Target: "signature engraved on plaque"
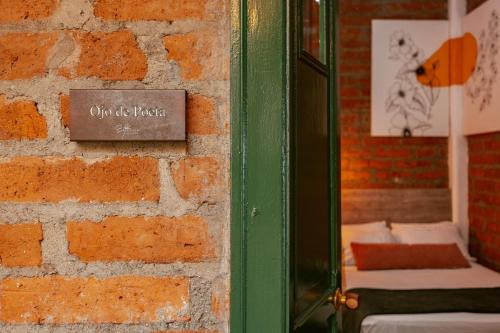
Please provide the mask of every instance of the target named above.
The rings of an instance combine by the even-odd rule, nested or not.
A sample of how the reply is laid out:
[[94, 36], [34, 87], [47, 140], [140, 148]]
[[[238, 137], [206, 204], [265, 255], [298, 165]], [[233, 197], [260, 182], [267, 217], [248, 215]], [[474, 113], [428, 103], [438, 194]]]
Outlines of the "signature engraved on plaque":
[[123, 135], [121, 136], [132, 135], [139, 135], [140, 131], [141, 130], [135, 129], [133, 129], [130, 124], [116, 124], [114, 128], [116, 133], [119, 134]]

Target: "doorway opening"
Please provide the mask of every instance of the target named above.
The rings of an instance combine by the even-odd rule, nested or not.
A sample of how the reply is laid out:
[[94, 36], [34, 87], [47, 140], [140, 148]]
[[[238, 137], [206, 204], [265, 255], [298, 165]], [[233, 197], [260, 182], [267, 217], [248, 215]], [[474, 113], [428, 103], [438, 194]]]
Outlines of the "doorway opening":
[[[388, 2], [377, 0], [360, 1], [340, 0], [339, 95], [339, 109], [341, 144], [342, 285], [346, 294], [353, 293], [359, 298], [360, 310], [343, 312], [343, 332], [445, 332], [497, 332], [500, 326], [500, 311], [492, 305], [488, 311], [477, 305], [487, 293], [499, 296], [500, 278], [498, 262], [481, 250], [489, 246], [483, 242], [496, 242], [500, 234], [491, 230], [490, 238], [483, 235], [487, 222], [493, 220], [484, 215], [495, 211], [487, 204], [495, 195], [477, 187], [489, 182], [490, 186], [497, 183], [483, 173], [498, 167], [477, 157], [478, 138], [466, 138], [460, 128], [454, 125], [462, 109], [462, 94], [467, 94], [467, 78], [474, 75], [475, 67], [469, 72], [461, 69], [461, 80], [454, 81], [454, 43], [462, 44], [459, 56], [461, 66], [475, 58], [469, 54], [474, 45], [466, 31], [454, 31], [454, 21], [463, 19], [464, 15], [486, 1], [432, 1], [406, 1]], [[463, 171], [469, 180], [470, 197], [459, 195], [468, 188], [456, 175]], [[467, 149], [467, 139], [471, 158], [468, 164], [456, 157], [463, 149]], [[462, 205], [469, 205], [469, 213], [458, 214]], [[471, 16], [464, 27], [474, 26], [471, 21], [480, 18]], [[472, 302], [466, 306], [462, 302], [468, 299]], [[430, 305], [424, 300], [434, 298]], [[486, 28], [483, 39], [489, 34]]]

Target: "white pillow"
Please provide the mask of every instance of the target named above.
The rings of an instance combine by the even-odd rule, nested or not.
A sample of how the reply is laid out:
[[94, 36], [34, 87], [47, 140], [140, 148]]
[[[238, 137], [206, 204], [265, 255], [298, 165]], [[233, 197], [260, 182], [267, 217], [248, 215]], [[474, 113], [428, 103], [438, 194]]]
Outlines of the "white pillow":
[[385, 222], [376, 222], [351, 225], [342, 225], [342, 250], [344, 265], [350, 266], [355, 265], [355, 260], [352, 252], [351, 245], [352, 242], [361, 243], [394, 243], [396, 242]]
[[461, 236], [460, 235], [458, 227], [452, 222], [441, 222], [439, 223], [405, 224], [401, 223], [391, 223], [392, 233], [398, 242], [406, 244], [449, 244], [456, 243], [467, 260], [471, 261], [476, 260], [468, 253], [467, 248]]
[[342, 232], [346, 231], [347, 232], [353, 232], [365, 230], [380, 229], [378, 230], [387, 228], [387, 223], [384, 221], [378, 221], [376, 222], [365, 223], [353, 224], [343, 224], [342, 227]]

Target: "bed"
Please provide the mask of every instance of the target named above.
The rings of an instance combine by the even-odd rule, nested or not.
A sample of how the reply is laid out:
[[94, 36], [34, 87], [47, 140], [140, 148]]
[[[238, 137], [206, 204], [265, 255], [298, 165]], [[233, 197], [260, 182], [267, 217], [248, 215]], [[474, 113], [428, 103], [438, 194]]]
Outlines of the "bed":
[[[411, 223], [427, 223], [451, 219], [450, 195], [448, 190], [443, 189], [437, 190], [352, 190], [343, 192], [343, 224], [355, 224], [373, 221], [381, 221]], [[464, 290], [491, 290], [500, 291], [500, 274], [476, 263], [472, 262], [470, 268], [450, 269], [376, 270], [362, 271], [351, 265], [343, 266], [343, 288], [346, 292], [366, 289], [403, 293], [410, 291], [419, 292], [429, 290], [459, 291]], [[500, 333], [500, 311], [497, 313], [449, 312], [396, 314], [386, 313], [366, 316], [362, 319], [360, 333], [496, 333]], [[498, 294], [494, 294], [494, 303]], [[360, 302], [366, 301], [361, 297]]]
[[[500, 287], [500, 274], [490, 270], [478, 264], [472, 263], [472, 268], [445, 270], [409, 270], [373, 271], [358, 271], [355, 266], [346, 266], [344, 272], [345, 290], [350, 290], [358, 288], [391, 289], [407, 290], [420, 289], [448, 289], [471, 288], [489, 288]], [[429, 333], [453, 332], [458, 333], [469, 333], [473, 332], [496, 333], [500, 332], [500, 314], [447, 313], [435, 314], [383, 315], [367, 316], [362, 323], [362, 333], [410, 333], [414, 332]]]

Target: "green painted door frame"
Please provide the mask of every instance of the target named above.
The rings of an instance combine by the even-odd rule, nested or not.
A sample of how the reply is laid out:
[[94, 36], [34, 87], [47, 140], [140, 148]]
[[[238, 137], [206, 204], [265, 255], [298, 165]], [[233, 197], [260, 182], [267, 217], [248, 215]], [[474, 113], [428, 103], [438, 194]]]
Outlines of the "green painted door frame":
[[262, 332], [289, 333], [287, 306], [289, 295], [287, 286], [289, 265], [283, 260], [288, 254], [288, 171], [288, 108], [287, 51], [286, 0], [232, 0], [231, 9], [232, 25], [231, 48], [231, 117], [232, 143], [231, 172], [231, 267], [231, 332], [240, 333]]
[[[232, 144], [231, 169], [231, 291], [230, 324], [231, 333], [292, 333], [290, 309], [293, 305], [290, 277], [290, 148], [290, 113], [294, 99], [291, 78], [292, 71], [290, 57], [295, 54], [294, 32], [289, 26], [290, 4], [291, 0], [231, 0], [231, 140]], [[336, 177], [332, 182], [332, 222], [338, 222], [338, 185]], [[337, 120], [333, 116], [330, 125], [332, 146], [338, 144]], [[332, 173], [338, 175], [338, 151], [334, 147], [330, 160]], [[330, 112], [336, 114], [336, 99], [330, 99]], [[338, 234], [334, 231], [332, 249], [338, 249]], [[331, 96], [335, 96], [336, 84], [332, 81], [328, 88]], [[332, 273], [332, 281], [339, 281], [339, 275]], [[330, 40], [334, 40], [332, 30], [327, 29]], [[330, 63], [335, 64], [333, 52], [331, 52]], [[333, 51], [333, 42], [327, 43]], [[330, 65], [332, 75], [335, 67]], [[327, 22], [333, 22], [333, 16]]]

